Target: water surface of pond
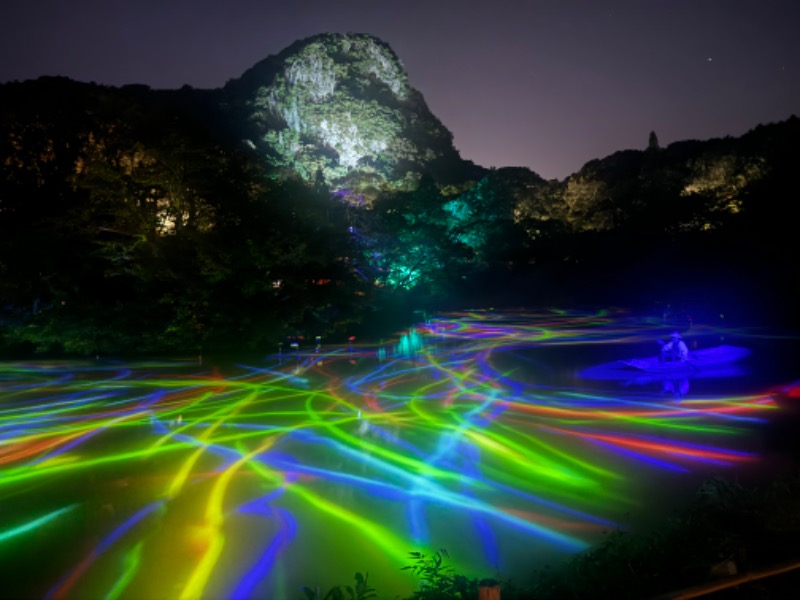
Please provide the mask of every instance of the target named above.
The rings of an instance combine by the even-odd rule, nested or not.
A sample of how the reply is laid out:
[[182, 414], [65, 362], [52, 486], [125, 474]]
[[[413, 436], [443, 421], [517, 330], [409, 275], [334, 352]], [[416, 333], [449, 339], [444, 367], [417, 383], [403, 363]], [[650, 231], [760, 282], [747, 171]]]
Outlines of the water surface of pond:
[[565, 559], [598, 542], [612, 529], [642, 529], [670, 514], [708, 476], [751, 478], [784, 468], [792, 457], [774, 431], [795, 392], [794, 340], [702, 323], [684, 332], [692, 348], [735, 343], [751, 353], [737, 363], [673, 378], [617, 369], [620, 359], [654, 354], [656, 337], [669, 334], [665, 324], [620, 313], [545, 311], [533, 313], [472, 312], [440, 316], [381, 345], [287, 347], [259, 361], [222, 366], [186, 361], [124, 363], [112, 361], [0, 363], [0, 556], [5, 594], [15, 598], [272, 598], [303, 598], [301, 587], [352, 584], [354, 572], [367, 572], [381, 599], [410, 595], [417, 583], [407, 570], [409, 552], [447, 550], [456, 569], [472, 577], [511, 577], [520, 582], [537, 566]]

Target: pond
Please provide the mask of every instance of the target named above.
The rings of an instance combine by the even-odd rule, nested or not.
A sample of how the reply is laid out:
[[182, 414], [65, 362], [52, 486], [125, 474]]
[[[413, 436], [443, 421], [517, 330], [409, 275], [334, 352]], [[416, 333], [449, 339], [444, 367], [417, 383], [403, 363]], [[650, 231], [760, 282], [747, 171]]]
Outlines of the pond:
[[596, 312], [547, 310], [510, 312], [478, 311], [438, 315], [386, 341], [332, 347], [319, 340], [289, 344], [258, 361], [211, 365], [199, 359], [128, 362], [109, 360], [0, 362], [0, 561], [7, 598], [164, 598], [303, 598], [303, 585], [326, 592], [333, 585], [352, 584], [355, 572], [367, 573], [380, 598], [408, 597], [419, 583], [407, 569], [410, 552], [447, 551], [451, 567], [470, 577], [511, 579], [523, 585], [534, 569], [561, 562], [599, 542], [612, 530], [646, 531], [686, 502], [705, 478], [715, 476], [747, 480], [782, 472], [797, 458], [792, 433], [782, 424], [799, 400], [796, 338], [727, 327], [722, 323], [679, 323], [692, 352], [721, 345], [746, 349], [736, 360], [676, 373], [647, 372], [619, 361], [657, 354], [656, 338], [668, 336], [676, 325], [615, 310]]

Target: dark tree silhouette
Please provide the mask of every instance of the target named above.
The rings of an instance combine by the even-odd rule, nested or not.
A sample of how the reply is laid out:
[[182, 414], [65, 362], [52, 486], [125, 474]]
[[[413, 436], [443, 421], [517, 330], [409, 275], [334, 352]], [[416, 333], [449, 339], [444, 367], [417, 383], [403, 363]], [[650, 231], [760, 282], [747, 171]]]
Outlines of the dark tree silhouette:
[[652, 130], [649, 135], [648, 144], [648, 150], [659, 150], [660, 148], [659, 142], [656, 133]]

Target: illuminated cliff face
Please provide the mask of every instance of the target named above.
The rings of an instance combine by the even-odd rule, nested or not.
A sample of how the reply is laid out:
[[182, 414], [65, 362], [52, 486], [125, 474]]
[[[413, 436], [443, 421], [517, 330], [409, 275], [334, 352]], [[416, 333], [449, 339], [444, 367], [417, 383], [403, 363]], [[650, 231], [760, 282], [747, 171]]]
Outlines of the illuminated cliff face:
[[411, 186], [432, 161], [444, 157], [460, 160], [452, 144], [452, 135], [429, 111], [420, 93], [409, 86], [407, 75], [400, 60], [386, 44], [371, 36], [358, 34], [343, 35], [325, 34], [299, 42], [273, 59], [272, 68], [263, 72], [247, 91], [248, 118], [254, 129], [251, 143], [262, 151], [271, 166], [291, 170], [311, 182], [320, 171], [330, 188], [347, 187], [399, 188]]

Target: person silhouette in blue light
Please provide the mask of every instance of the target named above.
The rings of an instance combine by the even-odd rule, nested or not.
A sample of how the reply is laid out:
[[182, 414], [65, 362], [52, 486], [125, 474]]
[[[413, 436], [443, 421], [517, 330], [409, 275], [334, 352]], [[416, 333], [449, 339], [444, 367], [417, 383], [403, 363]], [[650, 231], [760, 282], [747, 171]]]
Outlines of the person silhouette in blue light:
[[658, 341], [661, 345], [660, 362], [674, 361], [680, 361], [685, 362], [688, 358], [688, 349], [679, 332], [673, 332], [670, 336], [670, 341], [665, 343], [661, 340]]

